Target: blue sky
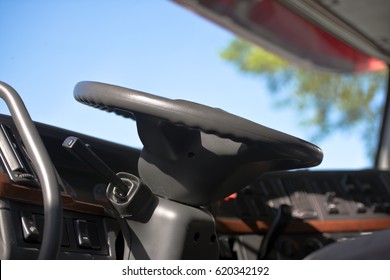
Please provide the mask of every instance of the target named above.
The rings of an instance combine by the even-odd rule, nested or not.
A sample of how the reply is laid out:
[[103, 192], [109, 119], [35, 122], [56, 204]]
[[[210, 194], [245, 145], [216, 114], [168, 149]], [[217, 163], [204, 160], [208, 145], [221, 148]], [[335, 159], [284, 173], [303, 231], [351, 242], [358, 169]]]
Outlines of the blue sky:
[[[286, 108], [278, 109], [274, 106], [263, 80], [243, 75], [219, 57], [219, 52], [235, 37], [231, 33], [169, 1], [162, 0], [146, 1], [136, 0], [118, 1], [54, 1], [0, 0], [1, 15], [0, 20], [0, 80], [13, 86], [21, 95], [34, 120], [136, 147], [143, 147], [137, 136], [135, 122], [77, 103], [73, 97], [73, 87], [80, 80], [92, 80], [114, 84], [171, 98], [185, 99], [220, 108], [264, 125], [304, 139], [310, 139], [308, 131], [299, 125], [299, 113]], [[321, 168], [362, 168], [370, 165], [358, 135], [347, 135], [337, 134], [317, 144], [323, 149], [325, 156]], [[0, 113], [7, 113], [5, 105], [0, 103]]]

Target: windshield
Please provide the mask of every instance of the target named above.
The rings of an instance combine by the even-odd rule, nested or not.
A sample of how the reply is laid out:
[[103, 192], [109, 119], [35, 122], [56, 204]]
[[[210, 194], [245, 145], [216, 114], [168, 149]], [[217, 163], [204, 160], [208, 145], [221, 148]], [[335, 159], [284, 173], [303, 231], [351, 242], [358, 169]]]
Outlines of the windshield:
[[[312, 96], [299, 92], [299, 81], [271, 71], [264, 75], [246, 69], [231, 57], [231, 46], [243, 41], [236, 41], [233, 34], [204, 19], [172, 2], [160, 1], [7, 1], [0, 1], [0, 8], [3, 12], [0, 21], [0, 36], [2, 43], [0, 47], [0, 79], [14, 87], [21, 95], [32, 117], [36, 121], [60, 127], [135, 147], [142, 147], [134, 122], [81, 104], [75, 101], [72, 94], [74, 85], [81, 80], [100, 81], [175, 99], [184, 99], [219, 108], [261, 124], [313, 142], [324, 150], [324, 162], [317, 168], [326, 169], [355, 168], [373, 167], [373, 156], [378, 138], [385, 91], [384, 74], [378, 78], [375, 89], [369, 87], [377, 76], [364, 78], [360, 85], [345, 89], [346, 105], [355, 102], [354, 96], [359, 97], [361, 87], [371, 90], [368, 108], [374, 113], [368, 120], [365, 111], [353, 112], [345, 118], [354, 116], [364, 121], [351, 121], [339, 126], [340, 111], [343, 107], [328, 107], [328, 113], [322, 116], [329, 126], [321, 126], [321, 99], [315, 102], [309, 101]], [[272, 58], [266, 61], [271, 66], [280, 63]], [[0, 108], [2, 113], [8, 113], [3, 102]]]

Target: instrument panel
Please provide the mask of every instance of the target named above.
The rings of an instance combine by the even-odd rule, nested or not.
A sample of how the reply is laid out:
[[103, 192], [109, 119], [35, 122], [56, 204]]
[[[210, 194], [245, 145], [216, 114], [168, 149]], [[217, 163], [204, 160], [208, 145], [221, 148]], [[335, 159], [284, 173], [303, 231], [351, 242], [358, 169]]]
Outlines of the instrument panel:
[[[223, 235], [221, 243], [226, 258], [257, 259], [265, 239], [273, 241], [268, 244], [271, 249], [266, 259], [301, 259], [313, 252], [331, 243], [353, 238], [379, 230], [390, 228], [390, 172], [377, 170], [365, 170], [343, 171], [307, 171], [277, 172], [264, 175], [241, 191], [232, 197], [228, 198], [214, 206], [218, 232]], [[283, 217], [278, 216], [278, 211], [282, 206], [287, 207], [291, 210]]]
[[217, 206], [218, 216], [225, 217], [236, 217], [244, 219], [266, 220], [273, 216], [276, 209], [282, 204], [291, 206], [293, 218], [301, 220], [331, 220], [388, 218], [390, 213], [390, 172], [375, 170], [361, 170], [357, 171], [307, 171], [277, 172], [264, 175], [237, 194], [236, 199], [226, 199]]

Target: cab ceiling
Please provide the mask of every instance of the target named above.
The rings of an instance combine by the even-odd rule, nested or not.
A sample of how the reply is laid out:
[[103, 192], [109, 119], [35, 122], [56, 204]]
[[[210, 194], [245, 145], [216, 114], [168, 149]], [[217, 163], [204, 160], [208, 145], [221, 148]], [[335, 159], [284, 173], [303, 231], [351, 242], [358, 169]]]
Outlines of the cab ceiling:
[[390, 0], [292, 0], [280, 0], [281, 3], [289, 7], [317, 25], [323, 28], [337, 37], [369, 55], [376, 57], [390, 64]]

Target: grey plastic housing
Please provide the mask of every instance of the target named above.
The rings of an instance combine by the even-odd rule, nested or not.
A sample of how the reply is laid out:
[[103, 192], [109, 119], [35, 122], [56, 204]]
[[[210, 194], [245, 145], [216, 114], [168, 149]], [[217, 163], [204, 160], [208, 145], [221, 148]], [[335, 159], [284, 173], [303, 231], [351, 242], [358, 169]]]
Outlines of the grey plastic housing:
[[219, 247], [215, 231], [215, 222], [213, 216], [206, 210], [185, 205], [161, 198], [158, 198], [158, 205], [150, 219], [147, 223], [143, 223], [128, 219], [126, 221], [130, 229], [131, 243], [127, 248], [126, 258], [131, 259], [144, 260], [151, 259], [157, 260], [198, 259], [217, 259], [219, 254]]
[[123, 218], [126, 218], [142, 222], [144, 223], [148, 221], [153, 212], [156, 207], [158, 202], [157, 198], [146, 185], [141, 182], [139, 178], [131, 174], [123, 172], [120, 172], [116, 174], [128, 187], [128, 191], [124, 197], [120, 197], [116, 192], [116, 186], [111, 183], [108, 186], [106, 190], [106, 195], [110, 202], [113, 206], [118, 214]]
[[141, 182], [138, 177], [128, 173], [121, 172], [116, 175], [130, 187], [125, 197], [118, 197], [115, 193], [116, 186], [111, 183], [107, 186], [106, 195], [114, 209], [126, 243], [125, 250], [125, 256], [129, 259], [216, 259], [219, 254], [219, 248], [215, 230], [215, 222], [213, 217], [207, 210], [179, 203], [155, 196], [146, 185]]
[[141, 180], [149, 186], [153, 192], [165, 198], [196, 206], [207, 205], [241, 189], [264, 172], [272, 171], [311, 167], [319, 164], [322, 160], [323, 155], [321, 149], [310, 143], [300, 139], [266, 127], [237, 116], [228, 113], [222, 110], [183, 100], [171, 100], [142, 92], [117, 86], [96, 82], [90, 82], [84, 81], [77, 84], [74, 90], [74, 95], [77, 100], [88, 105], [121, 115], [136, 120], [139, 137], [144, 145], [138, 167]]

